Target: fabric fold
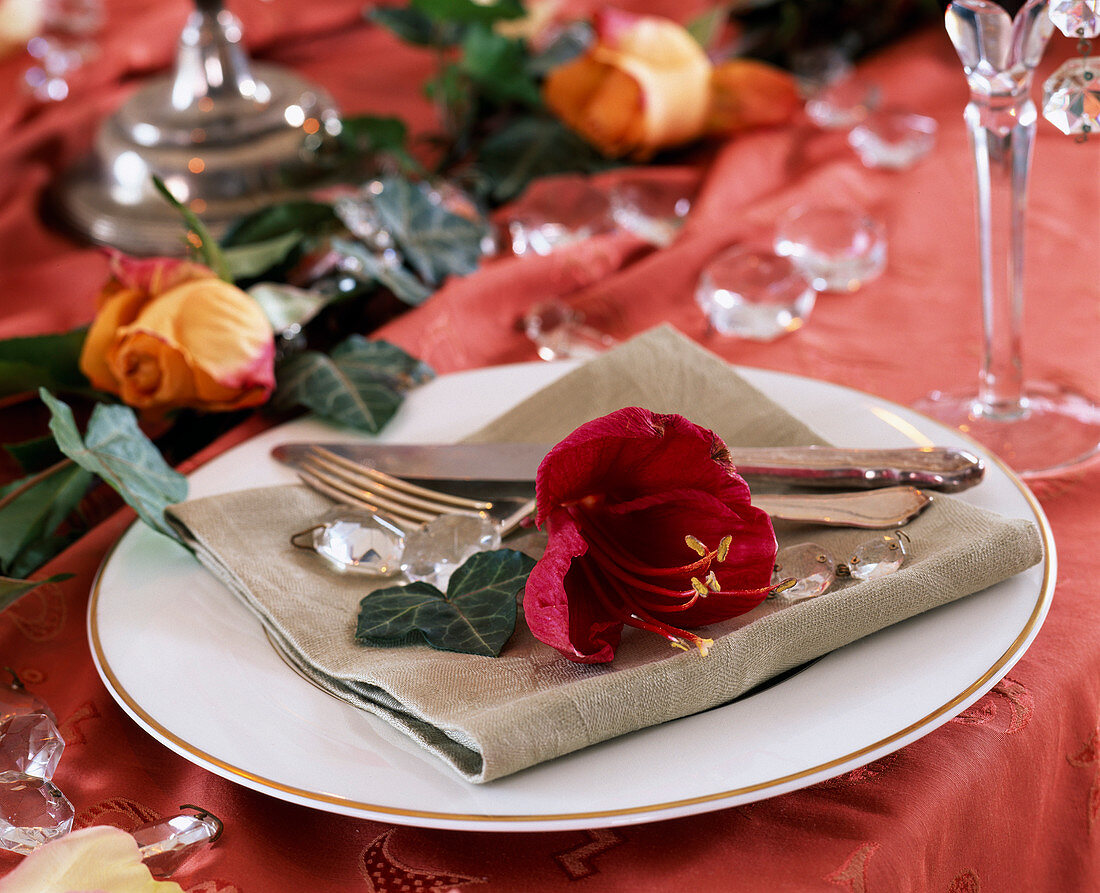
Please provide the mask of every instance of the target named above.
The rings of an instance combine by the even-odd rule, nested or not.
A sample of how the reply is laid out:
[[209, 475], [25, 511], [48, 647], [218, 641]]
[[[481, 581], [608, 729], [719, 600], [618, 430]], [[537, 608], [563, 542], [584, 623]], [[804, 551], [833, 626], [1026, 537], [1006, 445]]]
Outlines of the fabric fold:
[[[298, 485], [241, 491], [195, 500], [168, 509], [168, 518], [202, 562], [256, 614], [274, 644], [297, 670], [323, 689], [388, 721], [472, 782], [486, 782], [622, 734], [724, 704], [769, 679], [889, 625], [998, 583], [1042, 560], [1038, 529], [1028, 520], [1006, 518], [943, 495], [906, 528], [911, 556], [897, 573], [874, 581], [848, 583], [818, 598], [792, 606], [770, 601], [747, 614], [705, 630], [715, 641], [708, 657], [671, 650], [661, 638], [628, 629], [612, 665], [575, 665], [533, 638], [522, 620], [499, 658], [488, 658], [437, 651], [425, 646], [370, 648], [354, 643], [357, 606], [368, 590], [362, 578], [333, 574], [315, 555], [290, 545], [291, 535], [312, 525], [331, 505], [326, 499]], [[558, 440], [582, 422], [627, 405], [640, 405], [658, 412], [679, 412], [738, 446], [823, 442], [820, 437], [743, 380], [731, 367], [669, 328], [649, 332], [567, 374], [478, 432], [471, 440]], [[776, 526], [782, 544], [812, 539], [839, 556], [868, 538], [868, 531]]]

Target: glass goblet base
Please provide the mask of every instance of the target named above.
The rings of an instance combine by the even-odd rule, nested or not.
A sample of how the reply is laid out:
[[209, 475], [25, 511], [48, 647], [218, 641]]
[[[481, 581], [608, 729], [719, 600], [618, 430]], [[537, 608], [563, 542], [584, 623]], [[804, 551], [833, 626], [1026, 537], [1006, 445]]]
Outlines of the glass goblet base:
[[1100, 408], [1087, 398], [1048, 383], [1032, 382], [1025, 387], [1021, 410], [1010, 414], [993, 413], [974, 394], [933, 392], [915, 403], [914, 408], [935, 419], [960, 430], [989, 449], [1024, 478], [1055, 474], [1072, 469], [1100, 456]]

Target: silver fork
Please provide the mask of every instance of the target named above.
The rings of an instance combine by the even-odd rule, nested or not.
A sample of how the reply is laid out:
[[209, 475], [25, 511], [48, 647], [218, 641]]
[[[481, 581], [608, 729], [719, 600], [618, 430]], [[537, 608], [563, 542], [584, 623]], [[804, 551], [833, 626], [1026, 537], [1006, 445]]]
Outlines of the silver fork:
[[[389, 517], [398, 522], [424, 523], [442, 514], [461, 513], [491, 517], [501, 525], [501, 537], [513, 531], [535, 512], [535, 500], [508, 499], [489, 501], [468, 499], [413, 484], [337, 454], [322, 447], [314, 447], [296, 468], [303, 483], [333, 499]], [[902, 526], [931, 504], [932, 497], [914, 487], [899, 486], [874, 490], [821, 494], [753, 494], [753, 503], [776, 519], [801, 523], [874, 529], [889, 529]]]
[[343, 457], [323, 448], [314, 448], [298, 469], [298, 476], [306, 485], [332, 499], [382, 515], [400, 524], [404, 523], [423, 524], [445, 514], [465, 514], [491, 518], [499, 524], [502, 538], [512, 532], [534, 513], [536, 500], [506, 499], [492, 501], [468, 499], [413, 484]]

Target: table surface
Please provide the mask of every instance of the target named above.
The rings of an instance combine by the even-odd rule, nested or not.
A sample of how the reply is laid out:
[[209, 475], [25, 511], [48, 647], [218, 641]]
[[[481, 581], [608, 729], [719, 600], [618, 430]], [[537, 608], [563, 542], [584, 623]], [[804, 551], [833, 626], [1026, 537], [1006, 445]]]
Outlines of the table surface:
[[[97, 566], [133, 517], [126, 509], [108, 517], [42, 571], [75, 573], [67, 582], [43, 586], [0, 615], [0, 655], [57, 713], [67, 748], [55, 780], [76, 807], [76, 827], [107, 823], [129, 828], [188, 803], [201, 804], [227, 823], [223, 840], [188, 862], [175, 879], [188, 891], [340, 890], [693, 889], [903, 891], [1091, 890], [1100, 888], [1100, 540], [1100, 462], [1031, 483], [1058, 543], [1059, 570], [1053, 606], [1031, 650], [985, 697], [927, 737], [832, 781], [732, 809], [627, 827], [528, 833], [434, 830], [338, 816], [275, 800], [198, 769], [147, 735], [114, 703], [94, 671], [85, 633], [86, 602]], [[840, 135], [815, 131], [801, 123], [733, 138], [694, 166], [674, 173], [699, 186], [689, 223], [673, 246], [657, 251], [622, 233], [598, 237], [543, 258], [494, 259], [472, 276], [448, 282], [430, 301], [377, 331], [444, 372], [535, 359], [534, 346], [517, 332], [516, 322], [535, 301], [561, 297], [619, 339], [666, 321], [733, 363], [813, 376], [909, 404], [931, 390], [964, 386], [976, 379], [980, 326], [971, 162], [961, 115], [967, 88], [946, 35], [936, 29], [912, 35], [862, 64], [862, 73], [881, 84], [886, 102], [934, 117], [940, 126], [934, 153], [907, 172], [865, 170]], [[66, 101], [42, 108], [10, 85], [0, 101], [0, 337], [55, 332], [89, 322], [107, 264], [100, 253], [44, 226], [37, 211], [42, 190], [88, 147], [96, 126], [145, 77], [167, 65], [188, 4], [109, 0], [99, 51]], [[778, 214], [793, 204], [824, 197], [863, 206], [885, 223], [891, 244], [887, 273], [853, 295], [822, 295], [805, 328], [776, 342], [758, 344], [709, 334], [692, 297], [697, 274], [710, 258], [733, 242], [767, 236]], [[1028, 376], [1068, 384], [1100, 400], [1100, 294], [1094, 257], [1100, 238], [1100, 143], [1077, 144], [1041, 121], [1032, 178], [1027, 251], [1024, 358]], [[430, 127], [432, 110], [418, 90], [431, 60], [361, 21], [360, 3], [342, 0], [312, 5], [242, 0], [234, 4], [255, 57], [287, 64], [326, 87], [348, 113], [400, 114], [420, 130]], [[182, 467], [185, 471], [255, 434], [264, 423], [256, 419], [235, 429]], [[1056, 38], [1036, 82], [1074, 52], [1071, 42]], [[0, 61], [0, 80], [14, 86], [25, 60]], [[605, 177], [660, 177], [669, 172], [635, 168]], [[0, 853], [0, 879], [20, 859]], [[346, 59], [385, 60], [349, 67]]]

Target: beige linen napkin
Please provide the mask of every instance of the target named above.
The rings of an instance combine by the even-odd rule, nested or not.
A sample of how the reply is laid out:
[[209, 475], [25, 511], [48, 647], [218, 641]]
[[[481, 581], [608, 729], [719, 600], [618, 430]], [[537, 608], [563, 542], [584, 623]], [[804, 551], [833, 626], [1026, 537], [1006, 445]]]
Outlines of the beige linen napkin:
[[[1031, 522], [1004, 518], [939, 494], [926, 512], [906, 527], [912, 554], [899, 572], [879, 580], [845, 585], [816, 599], [783, 608], [770, 602], [743, 616], [705, 630], [716, 641], [708, 657], [673, 650], [659, 637], [627, 628], [613, 664], [594, 666], [573, 664], [531, 636], [522, 618], [500, 658], [487, 658], [436, 651], [428, 647], [372, 648], [354, 644], [358, 603], [368, 590], [362, 579], [330, 572], [316, 555], [290, 546], [290, 535], [311, 526], [331, 503], [301, 486], [279, 486], [198, 499], [169, 509], [168, 516], [200, 560], [253, 610], [284, 657], [322, 688], [391, 722], [473, 782], [485, 782], [621, 734], [723, 704], [765, 680], [898, 621], [992, 585], [1037, 563], [1043, 555], [1038, 533]], [[478, 433], [473, 440], [554, 441], [589, 419], [629, 404], [682, 414], [719, 432], [731, 445], [794, 444], [821, 440], [741, 379], [729, 366], [672, 330], [658, 328], [566, 375]], [[776, 528], [783, 542], [816, 541], [840, 556], [870, 536], [867, 530]]]

